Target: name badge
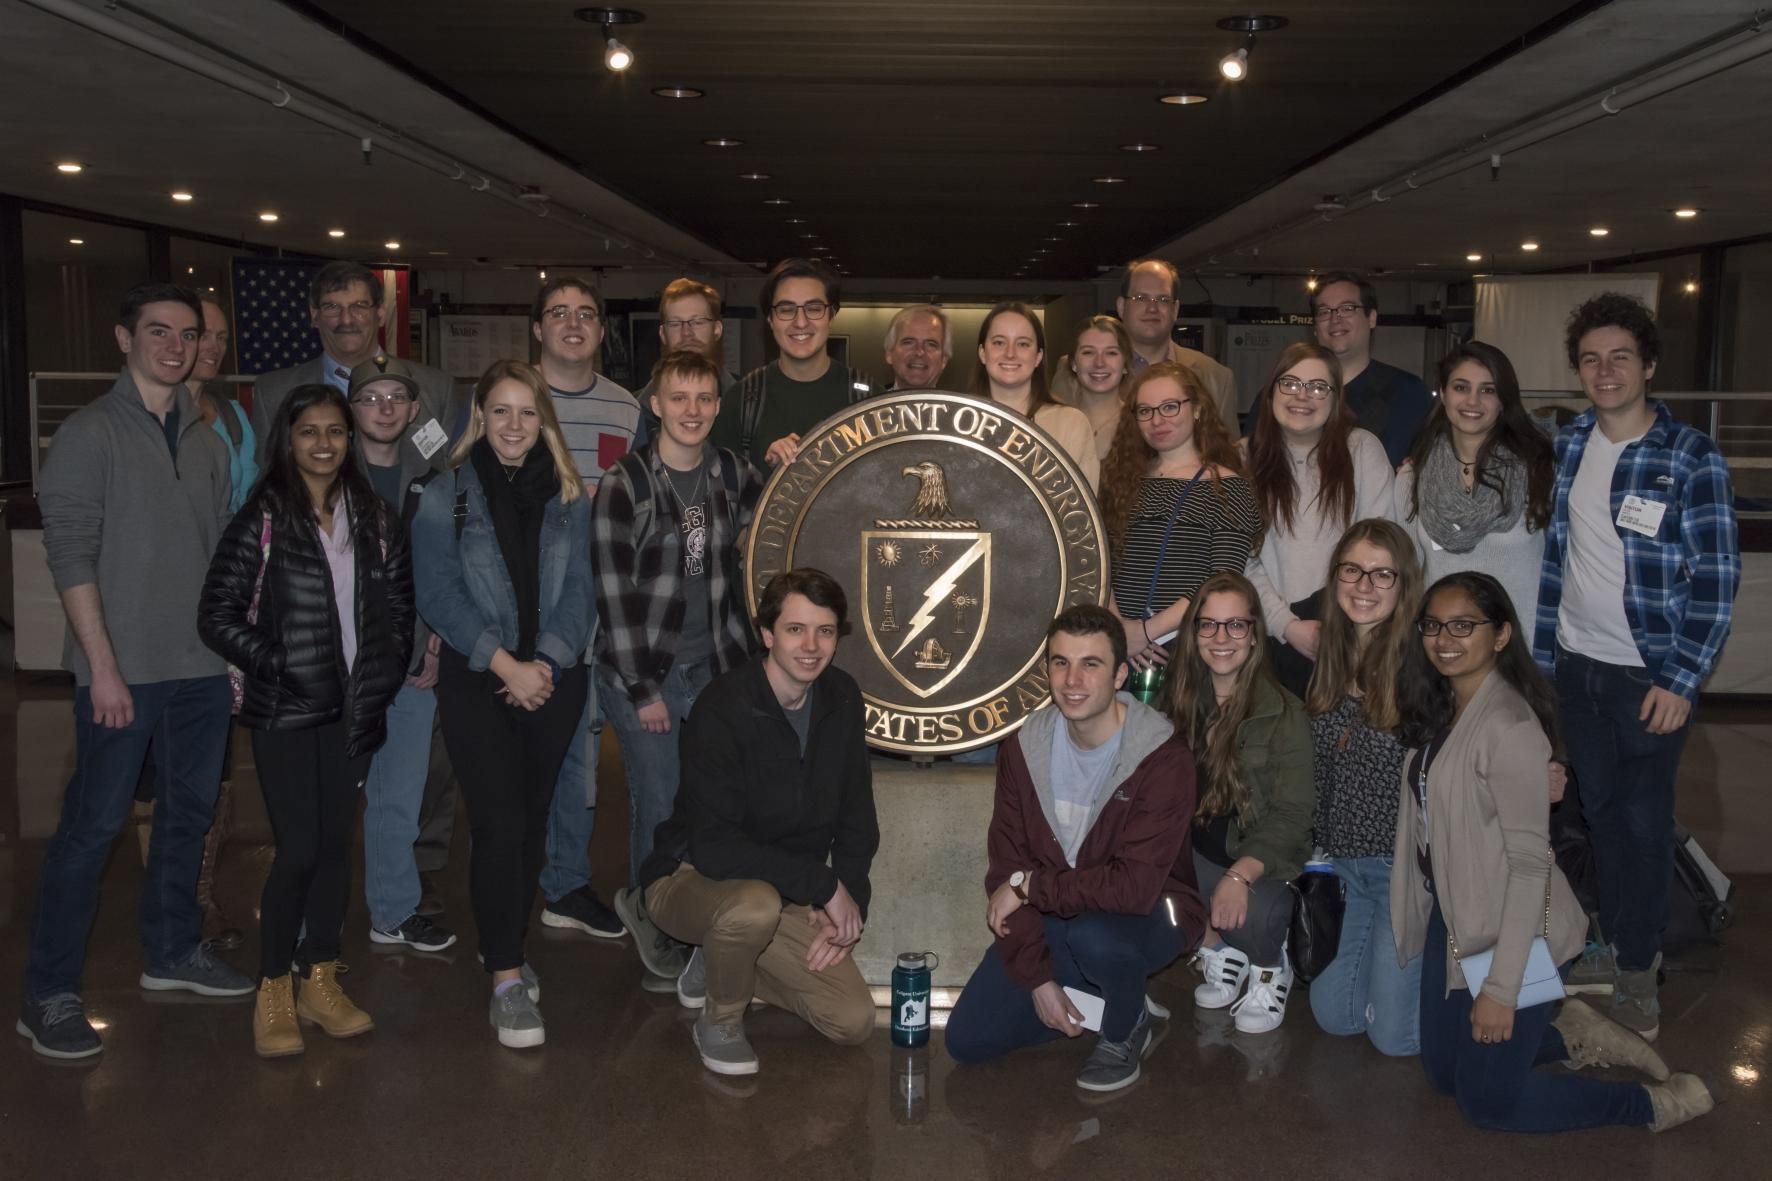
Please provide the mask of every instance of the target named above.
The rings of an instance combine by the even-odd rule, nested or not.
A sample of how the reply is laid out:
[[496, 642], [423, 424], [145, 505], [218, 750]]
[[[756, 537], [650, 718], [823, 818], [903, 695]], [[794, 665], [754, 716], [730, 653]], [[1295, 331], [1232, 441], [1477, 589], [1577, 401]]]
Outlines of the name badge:
[[414, 444], [424, 458], [428, 461], [447, 441], [447, 435], [434, 417], [414, 431], [411, 437]]
[[1667, 508], [1665, 503], [1647, 499], [1633, 494], [1625, 497], [1615, 525], [1652, 538], [1657, 535]]

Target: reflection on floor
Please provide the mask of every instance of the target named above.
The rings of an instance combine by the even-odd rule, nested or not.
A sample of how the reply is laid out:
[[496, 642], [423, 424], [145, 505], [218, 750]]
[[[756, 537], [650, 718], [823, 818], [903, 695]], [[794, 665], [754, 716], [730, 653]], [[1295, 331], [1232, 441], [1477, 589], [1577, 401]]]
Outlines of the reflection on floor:
[[[1252, 1174], [1268, 1177], [1658, 1176], [1731, 1175], [1764, 1156], [1772, 1025], [1772, 880], [1772, 830], [1772, 807], [1762, 791], [1772, 746], [1772, 708], [1705, 710], [1682, 771], [1681, 816], [1737, 881], [1736, 924], [1720, 946], [1695, 949], [1670, 967], [1661, 1050], [1677, 1068], [1701, 1072], [1721, 1101], [1712, 1117], [1663, 1137], [1616, 1129], [1534, 1139], [1473, 1131], [1423, 1081], [1417, 1062], [1384, 1059], [1364, 1043], [1319, 1034], [1301, 995], [1276, 1034], [1239, 1035], [1224, 1015], [1193, 1012], [1191, 971], [1177, 965], [1154, 981], [1152, 994], [1174, 1009], [1138, 1085], [1114, 1097], [1090, 1098], [1071, 1085], [1087, 1042], [1027, 1052], [991, 1066], [957, 1069], [934, 1043], [916, 1054], [893, 1050], [884, 1028], [861, 1050], [832, 1048], [784, 1013], [754, 1009], [748, 1024], [764, 1068], [755, 1080], [724, 1080], [704, 1072], [690, 1050], [688, 1020], [672, 997], [645, 993], [631, 946], [532, 927], [531, 957], [543, 981], [549, 1044], [532, 1054], [500, 1050], [486, 1025], [485, 988], [470, 935], [442, 956], [372, 947], [360, 899], [346, 926], [347, 989], [378, 1021], [372, 1036], [336, 1044], [312, 1034], [305, 1057], [265, 1063], [252, 1056], [248, 1005], [140, 992], [133, 911], [140, 874], [132, 839], [118, 842], [87, 964], [86, 998], [108, 1044], [96, 1065], [63, 1066], [37, 1058], [18, 1037], [0, 1081], [0, 1175], [8, 1178], [435, 1177], [1133, 1177]], [[17, 724], [1, 728], [0, 806], [0, 996], [15, 1005], [24, 969], [24, 930], [37, 869], [71, 757], [68, 693], [62, 684], [21, 680], [21, 690], [0, 681], [0, 705]], [[233, 916], [248, 920], [269, 850], [243, 741], [239, 825], [221, 872], [221, 897]], [[627, 823], [617, 749], [605, 744], [594, 865], [605, 897], [624, 879]], [[465, 828], [459, 824], [448, 917], [467, 927]], [[249, 968], [251, 945], [231, 960]]]

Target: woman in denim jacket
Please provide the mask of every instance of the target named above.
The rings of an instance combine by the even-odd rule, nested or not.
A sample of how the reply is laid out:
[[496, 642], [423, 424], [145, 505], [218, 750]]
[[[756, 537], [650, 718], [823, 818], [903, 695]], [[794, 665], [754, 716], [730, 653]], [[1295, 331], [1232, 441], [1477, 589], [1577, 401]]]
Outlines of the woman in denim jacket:
[[584, 709], [589, 682], [582, 661], [593, 611], [590, 547], [590, 505], [562, 436], [544, 378], [527, 363], [500, 360], [476, 384], [472, 417], [451, 455], [452, 467], [427, 484], [412, 528], [419, 613], [441, 638], [437, 703], [450, 756], [467, 802], [472, 836], [470, 891], [484, 966], [492, 975], [491, 1023], [503, 1045], [519, 1049], [544, 1044], [538, 983], [524, 960], [523, 943], [542, 864], [547, 815], [560, 769]]

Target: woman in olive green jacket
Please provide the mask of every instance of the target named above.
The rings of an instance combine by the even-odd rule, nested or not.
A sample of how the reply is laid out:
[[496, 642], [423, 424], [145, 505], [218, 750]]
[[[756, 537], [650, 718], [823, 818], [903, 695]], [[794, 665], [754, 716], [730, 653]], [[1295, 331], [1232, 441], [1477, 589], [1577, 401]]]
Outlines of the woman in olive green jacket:
[[1294, 975], [1284, 952], [1294, 898], [1288, 884], [1308, 856], [1314, 793], [1311, 728], [1301, 703], [1278, 684], [1269, 665], [1258, 593], [1240, 573], [1222, 573], [1209, 578], [1198, 590], [1182, 623], [1170, 705], [1173, 718], [1195, 752], [1198, 801], [1192, 835], [1197, 884], [1209, 905], [1209, 927], [1197, 959], [1205, 979], [1195, 992], [1196, 1005], [1209, 1010], [1231, 1006], [1238, 1030], [1254, 1033], [1275, 1029], [1281, 1024]]

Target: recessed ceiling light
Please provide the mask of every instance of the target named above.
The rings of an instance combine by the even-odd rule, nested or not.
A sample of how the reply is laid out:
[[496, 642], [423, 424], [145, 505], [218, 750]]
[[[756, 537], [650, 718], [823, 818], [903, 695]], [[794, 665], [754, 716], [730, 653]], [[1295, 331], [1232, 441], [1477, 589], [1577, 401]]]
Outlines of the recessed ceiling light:
[[342, 238], [346, 236], [346, 231], [341, 228], [328, 229], [328, 236], [334, 238]]
[[194, 266], [187, 266], [187, 274], [194, 275]]
[[1081, 201], [1072, 203], [1072, 207], [1085, 210], [1098, 208], [1101, 203], [1092, 201]]
[[1120, 150], [1133, 153], [1147, 153], [1159, 150], [1159, 145], [1143, 142], [1136, 142], [1120, 145]]
[[684, 86], [662, 86], [653, 88], [651, 93], [660, 97], [674, 99], [694, 99], [704, 97], [706, 92], [700, 88]]
[[1529, 240], [1520, 243], [1520, 249], [1525, 252], [1536, 252], [1539, 248], [1539, 243], [1533, 240]]
[[1066, 220], [1056, 223], [1059, 228], [1072, 228], [1077, 227], [1080, 223], [1074, 220]]
[[1043, 241], [1051, 243], [1062, 243], [1065, 239], [1059, 236], [1048, 236], [1043, 239]]
[[1683, 289], [1688, 294], [1695, 294], [1699, 288], [1699, 284], [1695, 281], [1689, 280], [1685, 282]]
[[67, 239], [69, 244], [77, 246], [84, 245], [84, 239], [76, 237]]
[[1093, 182], [1099, 184], [1108, 185], [1124, 183], [1125, 178], [1111, 175], [1105, 175], [1092, 178]]
[[79, 163], [71, 161], [58, 162], [55, 166], [57, 171], [66, 174], [77, 174], [83, 171], [83, 165]]
[[806, 219], [797, 217], [792, 217], [784, 219], [786, 225], [804, 225]]
[[1470, 262], [1480, 262], [1484, 256], [1480, 253], [1476, 252], [1467, 253], [1466, 260]]
[[1588, 231], [1590, 235], [1596, 238], [1602, 238], [1607, 236], [1610, 232], [1608, 228], [1601, 226], [1594, 226]]
[[1316, 277], [1312, 276], [1306, 279], [1305, 285], [1308, 291], [1316, 291], [1319, 284]]
[[701, 142], [706, 146], [721, 148], [728, 148], [742, 146], [743, 140], [735, 138], [721, 136], [706, 138]]
[[390, 240], [384, 243], [384, 248], [391, 251], [401, 249], [401, 243], [396, 240]]
[[266, 223], [274, 223], [280, 220], [280, 216], [277, 212], [265, 211], [257, 215], [260, 221]]
[[818, 237], [817, 233], [805, 232], [798, 235], [801, 240], [811, 241], [815, 241]]
[[182, 190], [175, 190], [170, 193], [171, 200], [182, 203], [194, 201], [194, 194], [188, 191]]
[[790, 200], [785, 198], [775, 197], [766, 199], [763, 203], [770, 206], [786, 206], [791, 204]]
[[1209, 101], [1209, 96], [1201, 93], [1185, 92], [1164, 93], [1157, 96], [1157, 101], [1166, 105], [1176, 105], [1181, 106], [1203, 104]]
[[746, 172], [739, 174], [739, 179], [750, 181], [766, 181], [771, 179], [771, 175], [763, 172]]
[[1695, 218], [1699, 215], [1700, 210], [1694, 207], [1683, 207], [1673, 210], [1674, 217], [1682, 219], [1691, 219]]

